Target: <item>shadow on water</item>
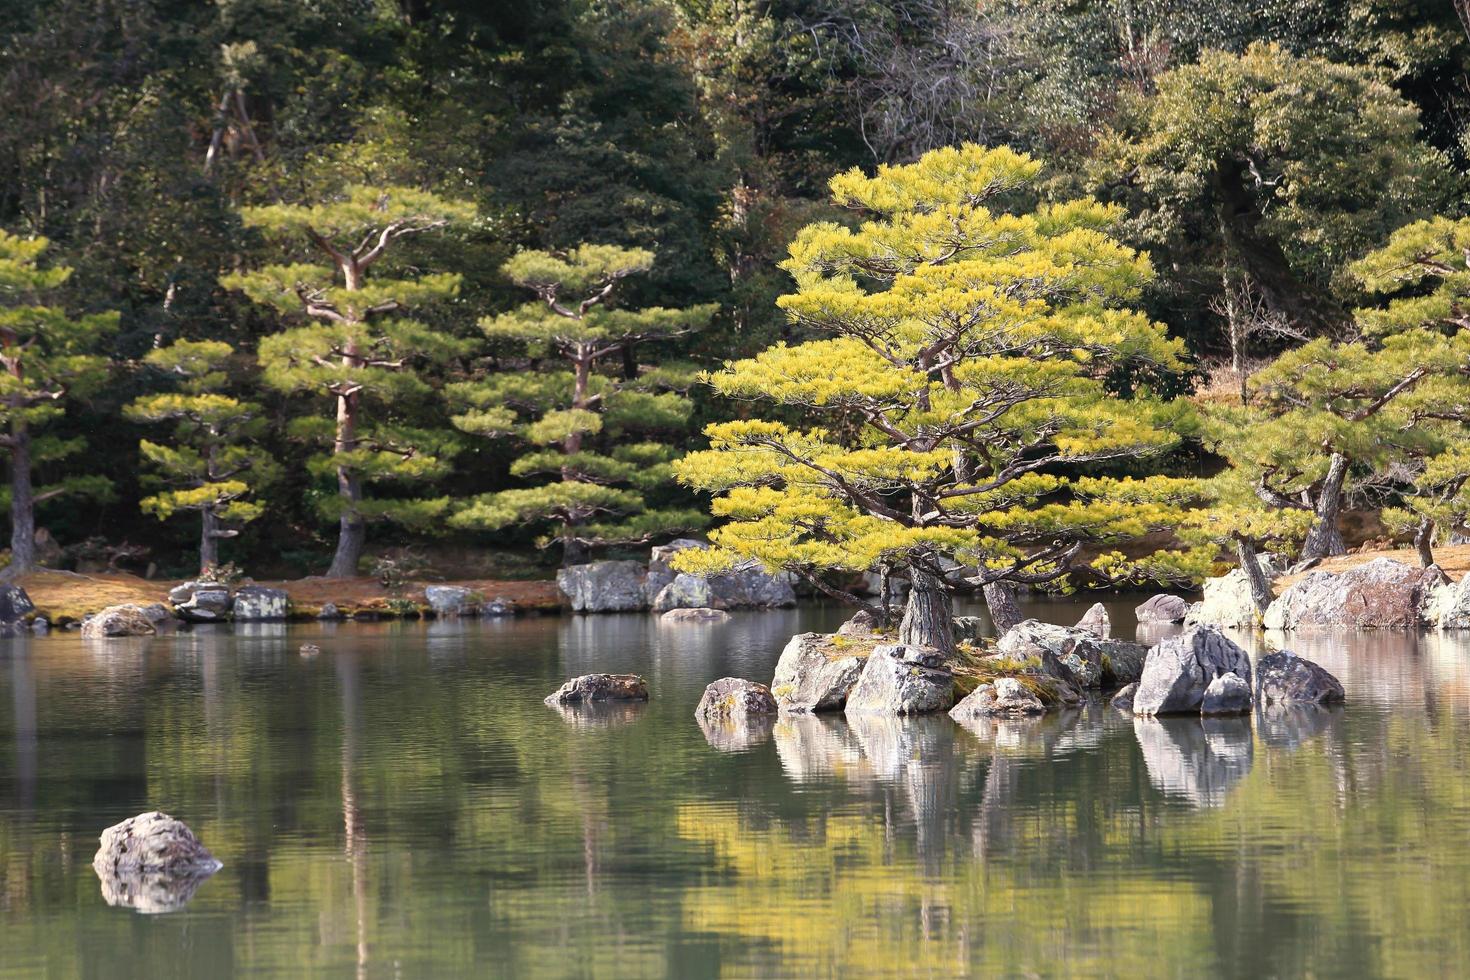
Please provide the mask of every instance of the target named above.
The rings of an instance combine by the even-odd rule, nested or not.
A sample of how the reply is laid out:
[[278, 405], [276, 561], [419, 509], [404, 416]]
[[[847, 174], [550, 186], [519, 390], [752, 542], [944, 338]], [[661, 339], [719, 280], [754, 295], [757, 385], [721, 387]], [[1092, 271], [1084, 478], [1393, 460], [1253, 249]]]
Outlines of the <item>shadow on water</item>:
[[[1470, 736], [1470, 641], [1412, 634], [1293, 635], [1288, 644], [1341, 677], [1350, 703], [1330, 710], [1268, 706], [1243, 719], [1132, 719], [1096, 703], [1041, 719], [967, 721], [790, 715], [738, 724], [697, 722], [693, 709], [706, 682], [727, 675], [765, 680], [793, 632], [834, 629], [846, 611], [816, 606], [701, 624], [665, 624], [645, 615], [197, 630], [138, 642], [86, 643], [69, 634], [0, 644], [0, 974], [135, 976], [263, 974], [614, 976], [989, 974], [1446, 974], [1470, 957], [1470, 820], [1464, 771]], [[225, 866], [207, 885], [144, 883], [102, 894], [88, 864], [101, 828], [155, 806], [185, 820]], [[555, 710], [540, 700], [570, 675], [594, 671], [642, 673], [653, 695], [649, 703]], [[1093, 597], [1037, 611], [1051, 621], [1074, 622]], [[1129, 599], [1110, 606], [1116, 632], [1132, 630]], [[176, 912], [169, 916], [129, 917], [112, 904]], [[1244, 637], [1257, 656], [1283, 637]]]

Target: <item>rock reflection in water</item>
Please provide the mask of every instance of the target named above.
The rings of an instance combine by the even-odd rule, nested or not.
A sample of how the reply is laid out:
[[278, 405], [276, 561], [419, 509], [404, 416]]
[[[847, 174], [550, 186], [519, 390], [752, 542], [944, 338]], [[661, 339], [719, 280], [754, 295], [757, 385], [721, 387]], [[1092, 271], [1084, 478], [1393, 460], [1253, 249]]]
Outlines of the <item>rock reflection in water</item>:
[[777, 721], [774, 714], [763, 714], [737, 720], [728, 716], [711, 717], [698, 714], [697, 721], [707, 743], [714, 749], [724, 752], [743, 752], [764, 744], [770, 740]]
[[127, 908], [146, 914], [168, 913], [181, 909], [190, 901], [201, 884], [213, 875], [213, 870], [195, 874], [175, 875], [160, 873], [141, 873], [129, 875], [118, 875], [114, 873], [99, 873], [102, 898], [111, 906]]
[[1249, 772], [1253, 763], [1253, 739], [1249, 721], [1245, 718], [1135, 717], [1134, 729], [1151, 782], [1165, 794], [1184, 798], [1197, 807], [1216, 807], [1223, 804], [1231, 787]]
[[647, 702], [593, 702], [550, 706], [571, 728], [581, 731], [599, 731], [623, 726], [635, 722], [642, 714]]
[[1293, 704], [1270, 703], [1258, 706], [1257, 720], [1262, 741], [1266, 746], [1274, 748], [1295, 749], [1307, 741], [1330, 731], [1341, 717], [1343, 710], [1343, 705]]

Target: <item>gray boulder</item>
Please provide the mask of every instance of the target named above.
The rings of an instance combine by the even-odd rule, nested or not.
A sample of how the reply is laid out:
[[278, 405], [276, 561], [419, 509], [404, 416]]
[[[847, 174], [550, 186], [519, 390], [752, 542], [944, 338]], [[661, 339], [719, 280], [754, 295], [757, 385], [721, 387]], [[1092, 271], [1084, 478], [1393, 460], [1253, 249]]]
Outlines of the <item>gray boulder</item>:
[[1181, 597], [1170, 594], [1156, 594], [1135, 608], [1135, 615], [1139, 624], [1166, 624], [1183, 622], [1189, 609], [1189, 604]]
[[1206, 579], [1202, 585], [1202, 600], [1189, 607], [1184, 620], [1186, 625], [1208, 625], [1226, 628], [1253, 628], [1260, 625], [1261, 616], [1256, 608], [1246, 573], [1238, 567], [1223, 576]]
[[729, 620], [729, 613], [722, 610], [707, 608], [673, 608], [661, 614], [660, 621], [668, 623], [721, 623]]
[[1110, 640], [1097, 643], [1101, 656], [1101, 681], [1103, 687], [1117, 687], [1135, 682], [1141, 677], [1143, 666], [1146, 660], [1148, 648], [1142, 644], [1123, 640]]
[[866, 609], [861, 609], [841, 625], [836, 632], [838, 636], [867, 636], [877, 632], [879, 625], [878, 617]]
[[342, 615], [339, 609], [335, 603], [329, 601], [323, 604], [319, 610], [316, 618], [320, 620], [334, 620], [341, 619]]
[[721, 600], [716, 598], [709, 581], [705, 576], [678, 572], [671, 581], [651, 597], [650, 608], [657, 613], [680, 608], [713, 608]]
[[254, 585], [248, 585], [237, 590], [233, 599], [232, 612], [233, 617], [237, 622], [286, 620], [288, 612], [289, 595], [283, 590]]
[[1261, 704], [1321, 704], [1338, 703], [1346, 700], [1342, 684], [1330, 673], [1312, 661], [1299, 657], [1290, 651], [1283, 650], [1260, 658], [1256, 666], [1256, 684], [1257, 698]]
[[741, 722], [755, 716], [773, 714], [778, 711], [778, 706], [769, 689], [765, 685], [743, 679], [726, 677], [713, 682], [707, 686], [696, 709], [696, 718], [723, 718]]
[[1112, 708], [1128, 713], [1132, 713], [1133, 709], [1134, 698], [1138, 688], [1137, 681], [1124, 686], [1115, 693], [1109, 703]]
[[222, 866], [183, 822], [159, 811], [150, 811], [124, 820], [104, 830], [99, 838], [99, 848], [93, 858], [93, 868], [99, 874], [123, 875], [144, 872], [155, 872], [180, 874], [202, 872], [211, 873]]
[[1309, 574], [1286, 589], [1266, 611], [1264, 621], [1266, 628], [1287, 630], [1313, 626], [1364, 628], [1414, 628], [1421, 624], [1421, 608], [1445, 579], [1437, 568], [1423, 569], [1387, 558], [1380, 558], [1341, 573], [1321, 571]]
[[145, 611], [144, 607], [133, 604], [122, 604], [105, 608], [85, 621], [80, 634], [85, 638], [109, 638], [135, 636], [150, 636], [156, 634], [157, 628]]
[[1157, 644], [1148, 653], [1133, 701], [1134, 714], [1151, 715], [1199, 712], [1207, 690], [1216, 678], [1228, 673], [1235, 673], [1249, 685], [1252, 675], [1248, 655], [1213, 627], [1199, 626]]
[[790, 575], [783, 574], [773, 575], [766, 572], [758, 561], [751, 559], [742, 562], [728, 572], [708, 576], [679, 572], [672, 568], [671, 562], [679, 552], [695, 548], [708, 548], [709, 544], [691, 539], [681, 539], [653, 549], [643, 589], [649, 607], [656, 611], [685, 607], [709, 607], [721, 609], [771, 608], [795, 605], [796, 597]]
[[982, 640], [986, 634], [987, 622], [984, 618], [976, 616], [955, 616], [953, 622], [953, 631], [956, 642], [965, 641], [976, 643]]
[[645, 594], [650, 603], [679, 574], [671, 566], [672, 559], [682, 551], [690, 549], [700, 549], [707, 548], [708, 544], [694, 539], [682, 538], [652, 548], [645, 583]]
[[1108, 640], [1111, 635], [1111, 624], [1109, 615], [1103, 604], [1099, 602], [1091, 606], [1076, 624], [1075, 629], [1088, 633], [1100, 640]]
[[170, 590], [169, 601], [177, 618], [190, 622], [217, 622], [227, 620], [232, 610], [232, 599], [229, 587], [221, 583], [202, 581], [189, 581]]
[[644, 591], [645, 568], [638, 561], [621, 561], [603, 561], [565, 567], [557, 571], [557, 586], [575, 612], [614, 612], [637, 611], [649, 608]]
[[1201, 704], [1201, 714], [1211, 716], [1248, 714], [1252, 706], [1252, 696], [1250, 684], [1234, 673], [1228, 673], [1216, 677], [1205, 690]]
[[544, 701], [549, 706], [614, 701], [647, 701], [649, 696], [645, 680], [638, 675], [595, 673], [580, 676], [570, 679]]
[[997, 641], [997, 651], [1003, 655], [1022, 660], [1034, 657], [1040, 659], [1044, 670], [1048, 673], [1084, 688], [1099, 686], [1102, 682], [1104, 644], [1093, 632], [1075, 627], [1065, 627], [1028, 619], [1011, 628]]
[[845, 654], [833, 648], [830, 635], [818, 633], [795, 634], [783, 650], [776, 667], [770, 688], [783, 711], [814, 712], [841, 709], [863, 670], [865, 657]]
[[515, 615], [516, 607], [512, 601], [503, 597], [498, 596], [482, 603], [479, 607], [480, 616], [488, 618], [511, 616]]
[[953, 675], [944, 665], [944, 656], [925, 648], [901, 644], [884, 644], [874, 648], [846, 701], [845, 712], [850, 714], [912, 715], [947, 710], [953, 703]]
[[35, 607], [24, 589], [15, 584], [0, 584], [0, 636], [9, 635], [17, 635], [27, 630], [27, 617], [34, 615]]
[[455, 618], [478, 615], [482, 597], [472, 590], [459, 586], [431, 585], [424, 588], [425, 601], [437, 618]]
[[993, 682], [980, 685], [951, 709], [950, 716], [960, 721], [982, 717], [1036, 715], [1044, 713], [1046, 709], [1042, 701], [1033, 694], [1014, 678], [999, 678]]

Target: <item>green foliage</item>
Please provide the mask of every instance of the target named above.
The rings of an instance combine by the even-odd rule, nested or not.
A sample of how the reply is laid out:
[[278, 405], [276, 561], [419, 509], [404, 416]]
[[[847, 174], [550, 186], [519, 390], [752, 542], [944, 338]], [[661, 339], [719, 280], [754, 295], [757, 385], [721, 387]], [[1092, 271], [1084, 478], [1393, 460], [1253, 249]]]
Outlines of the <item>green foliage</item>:
[[1133, 567], [1106, 548], [1178, 523], [1178, 506], [1118, 498], [1127, 484], [1101, 478], [1079, 485], [1064, 468], [1158, 456], [1175, 447], [1191, 425], [1188, 409], [1143, 395], [1127, 403], [1107, 395], [1103, 381], [1111, 366], [1136, 360], [1178, 370], [1180, 345], [1130, 305], [1153, 274], [1147, 259], [1107, 236], [1119, 212], [1086, 200], [1008, 213], [1004, 201], [1036, 179], [1040, 164], [1010, 150], [967, 146], [928, 153], [913, 165], [841, 174], [832, 180], [833, 199], [868, 215], [857, 229], [826, 223], [811, 225], [793, 241], [785, 267], [799, 288], [779, 301], [790, 318], [830, 338], [776, 347], [707, 376], [720, 394], [783, 405], [812, 422], [740, 421], [709, 425], [710, 450], [689, 455], [676, 465], [682, 481], [716, 494], [714, 513], [730, 521], [712, 535], [720, 549], [679, 558], [682, 568], [709, 570], [744, 556], [799, 573], [908, 565], [939, 576], [946, 558], [978, 566], [984, 581], [1049, 582], [1064, 576], [1087, 542], [1103, 555], [1091, 564], [1099, 574], [1127, 578]]

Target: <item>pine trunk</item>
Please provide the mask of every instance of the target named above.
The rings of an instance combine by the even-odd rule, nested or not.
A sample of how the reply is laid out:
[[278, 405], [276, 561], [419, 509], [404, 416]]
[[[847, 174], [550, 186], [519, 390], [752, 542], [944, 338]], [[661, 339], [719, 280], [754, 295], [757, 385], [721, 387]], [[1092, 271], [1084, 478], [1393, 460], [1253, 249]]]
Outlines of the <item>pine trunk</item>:
[[915, 568], [910, 568], [911, 586], [904, 615], [900, 627], [900, 639], [902, 643], [930, 648], [947, 655], [956, 653], [953, 629], [953, 616], [951, 599], [941, 580], [930, 574]]
[[23, 423], [16, 423], [12, 430], [11, 461], [11, 519], [12, 523], [11, 558], [7, 571], [9, 575], [23, 575], [35, 569], [36, 562], [34, 511], [34, 494], [32, 480], [31, 442], [28, 431]]
[[1433, 539], [1435, 527], [1435, 522], [1427, 517], [1421, 519], [1415, 533], [1414, 544], [1422, 567], [1427, 568], [1435, 564], [1433, 549]]
[[1023, 616], [1017, 604], [1015, 585], [1007, 582], [993, 582], [983, 586], [982, 592], [997, 636], [1003, 635], [1022, 620]]
[[1348, 468], [1348, 458], [1335, 452], [1331, 458], [1328, 472], [1319, 491], [1315, 508], [1316, 517], [1304, 544], [1301, 554], [1302, 561], [1316, 561], [1329, 556], [1345, 554], [1346, 548], [1338, 523], [1342, 502], [1342, 492]]
[[1252, 542], [1240, 539], [1236, 540], [1236, 550], [1238, 561], [1248, 580], [1253, 604], [1258, 614], [1263, 615], [1274, 598], [1273, 590], [1270, 582], [1261, 566], [1256, 548]]
[[219, 520], [212, 507], [205, 506], [202, 511], [202, 526], [199, 550], [199, 569], [202, 577], [207, 571], [218, 567]]
[[[358, 510], [362, 495], [359, 478], [348, 468], [340, 465], [337, 472], [341, 511], [337, 548], [327, 574], [331, 578], [347, 578], [356, 577], [366, 538], [366, 526]], [[340, 454], [356, 449], [357, 397], [356, 393], [338, 396], [337, 427], [333, 453]]]

